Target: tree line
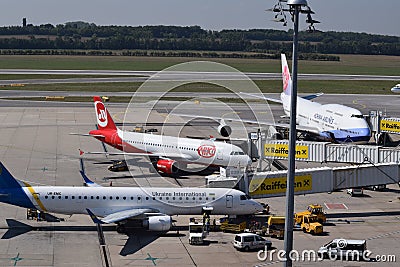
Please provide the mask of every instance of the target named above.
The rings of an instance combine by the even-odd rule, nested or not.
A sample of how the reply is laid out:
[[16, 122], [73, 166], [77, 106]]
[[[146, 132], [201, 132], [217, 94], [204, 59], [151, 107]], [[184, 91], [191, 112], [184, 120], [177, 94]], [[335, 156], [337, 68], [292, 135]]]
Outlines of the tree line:
[[[206, 51], [251, 52], [259, 55], [266, 54], [278, 54], [283, 51], [291, 51], [292, 30], [287, 31], [266, 29], [236, 30], [225, 30], [217, 31], [205, 30], [198, 26], [136, 26], [99, 26], [92, 23], [80, 22], [69, 22], [64, 24], [54, 25], [50, 24], [0, 27], [0, 49], [17, 49], [74, 50], [141, 50]], [[311, 32], [304, 31], [299, 33], [299, 53], [338, 54], [400, 55], [400, 37], [362, 33], [344, 32], [323, 32], [319, 31]]]

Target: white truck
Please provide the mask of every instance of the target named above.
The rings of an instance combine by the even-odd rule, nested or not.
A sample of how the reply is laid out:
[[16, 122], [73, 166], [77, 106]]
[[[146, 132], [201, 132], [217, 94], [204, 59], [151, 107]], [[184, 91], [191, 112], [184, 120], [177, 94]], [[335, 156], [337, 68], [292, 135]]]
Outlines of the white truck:
[[206, 238], [207, 234], [206, 230], [202, 223], [194, 222], [190, 222], [189, 225], [189, 244], [194, 245], [200, 245], [204, 243], [204, 239]]

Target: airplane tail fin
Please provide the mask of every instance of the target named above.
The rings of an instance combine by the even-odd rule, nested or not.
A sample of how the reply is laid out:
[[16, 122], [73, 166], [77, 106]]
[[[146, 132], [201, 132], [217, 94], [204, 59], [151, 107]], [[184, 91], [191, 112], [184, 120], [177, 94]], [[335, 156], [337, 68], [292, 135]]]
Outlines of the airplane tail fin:
[[21, 187], [21, 183], [11, 175], [11, 174], [6, 168], [3, 164], [4, 163], [0, 162], [0, 189], [16, 188], [20, 188]]
[[281, 54], [282, 69], [283, 87], [283, 91], [285, 94], [286, 95], [291, 95], [292, 87], [292, 81], [288, 65], [285, 54]]
[[103, 103], [100, 97], [98, 96], [94, 96], [93, 98], [95, 107], [96, 117], [98, 128], [100, 130], [117, 130], [117, 128], [111, 116], [106, 108]]

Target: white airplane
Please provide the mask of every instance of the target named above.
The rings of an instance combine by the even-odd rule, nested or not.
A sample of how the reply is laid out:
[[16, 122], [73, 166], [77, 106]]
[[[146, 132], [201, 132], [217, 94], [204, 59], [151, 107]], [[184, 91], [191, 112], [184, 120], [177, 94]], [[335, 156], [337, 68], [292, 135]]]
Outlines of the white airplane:
[[234, 166], [245, 167], [251, 164], [251, 158], [243, 152], [241, 148], [235, 145], [228, 143], [210, 140], [201, 140], [189, 138], [185, 138], [127, 131], [123, 131], [117, 128], [111, 116], [102, 102], [100, 97], [95, 96], [94, 100], [98, 129], [90, 131], [89, 135], [117, 149], [123, 151], [123, 153], [106, 153], [117, 155], [135, 155], [148, 156], [157, 170], [168, 174], [172, 174], [176, 173], [180, 170], [185, 169], [187, 164], [198, 164], [208, 166], [223, 166], [221, 167]]
[[242, 192], [234, 189], [212, 188], [180, 188], [124, 187], [102, 187], [88, 179], [82, 171], [81, 173], [88, 186], [32, 186], [26, 182], [15, 179], [0, 161], [0, 202], [26, 208], [31, 208], [46, 212], [50, 212], [62, 214], [89, 214], [95, 223], [106, 224], [116, 223], [118, 232], [124, 232], [124, 228], [128, 222], [151, 231], [169, 231], [172, 222], [171, 215], [200, 215], [204, 210], [208, 210], [211, 214], [222, 215], [241, 215], [257, 213], [263, 210], [262, 205], [251, 199]]
[[[307, 133], [313, 136], [317, 139], [336, 142], [347, 142], [366, 143], [370, 140], [371, 132], [367, 122], [359, 110], [340, 104], [322, 104], [311, 101], [309, 101], [323, 94], [322, 93], [301, 97], [297, 97], [297, 114], [296, 121], [297, 125], [296, 130]], [[281, 54], [282, 66], [283, 90], [280, 96], [280, 100], [263, 96], [241, 93], [261, 98], [270, 101], [282, 104], [286, 115], [290, 117], [291, 102], [292, 82], [285, 54]], [[273, 124], [278, 127], [289, 128], [289, 124]], [[263, 122], [257, 122], [255, 123], [263, 124]]]
[[400, 84], [396, 84], [392, 89], [391, 87], [391, 91], [394, 93], [400, 93]]
[[[367, 122], [359, 110], [340, 104], [322, 104], [311, 101], [309, 101], [323, 94], [321, 93], [301, 97], [297, 97], [297, 131], [309, 134], [316, 139], [327, 141], [340, 142], [347, 142], [366, 143], [370, 140], [371, 132]], [[246, 93], [240, 93], [242, 94], [282, 104], [286, 115], [290, 117], [292, 82], [285, 54], [281, 54], [282, 65], [283, 91], [280, 96], [280, 99], [268, 98], [262, 95], [257, 95]], [[260, 125], [267, 125], [279, 128], [289, 128], [289, 124], [277, 123], [269, 121], [257, 121], [245, 119], [228, 118], [224, 116], [224, 121], [238, 121], [248, 123], [252, 123]], [[173, 114], [176, 115], [190, 117], [199, 117], [217, 120], [221, 119], [220, 117], [208, 116], [201, 116], [185, 114]], [[279, 138], [280, 134], [276, 131], [275, 137]]]

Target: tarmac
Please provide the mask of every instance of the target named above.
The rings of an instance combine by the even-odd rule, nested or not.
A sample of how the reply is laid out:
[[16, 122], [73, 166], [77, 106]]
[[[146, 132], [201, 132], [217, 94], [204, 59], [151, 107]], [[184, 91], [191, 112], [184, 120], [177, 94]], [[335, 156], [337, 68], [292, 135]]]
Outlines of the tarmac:
[[[54, 222], [27, 220], [25, 209], [0, 203], [0, 266], [108, 266], [104, 263], [102, 253], [106, 251], [110, 266], [275, 266], [283, 266], [278, 257], [278, 251], [283, 249], [283, 240], [271, 239], [275, 253], [264, 261], [258, 259], [257, 251], [247, 252], [238, 251], [233, 247], [234, 233], [210, 232], [205, 245], [195, 246], [189, 244], [188, 233], [189, 216], [173, 216], [177, 230], [170, 231], [162, 235], [143, 231], [126, 235], [117, 233], [114, 226], [104, 226], [105, 250], [101, 248], [96, 227], [87, 215], [64, 215], [54, 214]], [[79, 174], [80, 163], [79, 149], [86, 151], [102, 151], [102, 145], [94, 138], [72, 135], [68, 133], [86, 133], [94, 128], [95, 116], [92, 103], [86, 105], [50, 107], [33, 105], [16, 107], [0, 107], [0, 159], [15, 177], [35, 185], [67, 185], [82, 186], [82, 180]], [[400, 262], [399, 240], [400, 236], [400, 189], [398, 185], [391, 185], [382, 192], [366, 190], [363, 197], [350, 197], [345, 191], [310, 195], [295, 196], [295, 211], [303, 211], [309, 203], [318, 203], [324, 205], [328, 218], [328, 223], [324, 227], [325, 235], [315, 236], [298, 231], [294, 231], [294, 249], [301, 253], [306, 250], [317, 250], [321, 246], [336, 238], [355, 239], [366, 239], [368, 249], [372, 252], [371, 259], [377, 260], [380, 255]], [[204, 186], [205, 180], [200, 176], [188, 176], [177, 178], [161, 177], [149, 171], [150, 164], [143, 158], [137, 159], [138, 165], [130, 168], [131, 172], [112, 173], [107, 170], [112, 158], [83, 154], [86, 174], [95, 181], [105, 186], [134, 186], [139, 184], [153, 186]], [[398, 262], [356, 261], [351, 262], [323, 260], [324, 261], [301, 260], [294, 262], [294, 266], [398, 266]], [[182, 135], [204, 135], [216, 134], [214, 128], [202, 126], [194, 126], [181, 129], [168, 128], [163, 130], [164, 135], [178, 131]], [[284, 215], [285, 207], [284, 198], [279, 197], [258, 200], [269, 204], [271, 214]], [[121, 121], [124, 109], [120, 104], [108, 107], [115, 119]], [[152, 120], [162, 120], [163, 115], [153, 111]], [[142, 115], [139, 107], [136, 117], [139, 121]], [[20, 224], [30, 224], [31, 228], [24, 227]]]

